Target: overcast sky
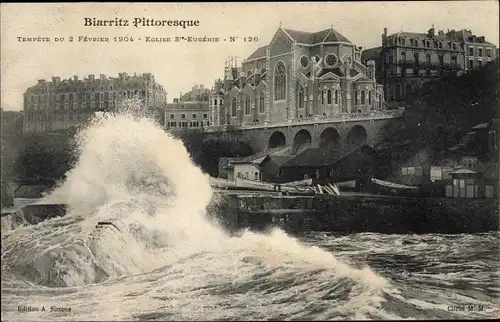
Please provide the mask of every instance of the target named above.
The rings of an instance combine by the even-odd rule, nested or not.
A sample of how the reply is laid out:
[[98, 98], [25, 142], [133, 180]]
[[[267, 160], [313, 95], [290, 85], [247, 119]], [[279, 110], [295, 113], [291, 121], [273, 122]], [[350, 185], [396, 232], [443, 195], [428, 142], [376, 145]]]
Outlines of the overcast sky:
[[[117, 3], [1, 4], [1, 104], [5, 110], [22, 110], [22, 95], [27, 87], [34, 85], [38, 79], [50, 80], [54, 75], [66, 79], [76, 75], [82, 78], [89, 74], [115, 76], [120, 72], [135, 73], [153, 72], [157, 81], [165, 87], [168, 93], [168, 101], [188, 91], [194, 84], [202, 84], [211, 88], [215, 79], [223, 76], [224, 63], [229, 56], [238, 56], [240, 61], [248, 56], [258, 47], [269, 43], [281, 21], [282, 27], [307, 31], [318, 31], [332, 26], [354, 43], [365, 48], [379, 46], [384, 26], [391, 33], [400, 31], [425, 32], [434, 24], [437, 29], [470, 29], [478, 36], [483, 35], [489, 41], [499, 46], [499, 5], [497, 0], [489, 1], [403, 2], [275, 3], [227, 3], [147, 4]], [[168, 20], [199, 20], [199, 26], [184, 29], [177, 27], [84, 27], [85, 17], [110, 20], [118, 17], [132, 21], [135, 17]], [[203, 43], [145, 43], [147, 36], [152, 37], [194, 36], [199, 37], [240, 37], [237, 42]], [[135, 38], [133, 43], [95, 43], [67, 42], [70, 36], [112, 37], [129, 36]], [[31, 43], [18, 41], [17, 37], [39, 37], [65, 37], [66, 42]], [[258, 43], [243, 43], [243, 37], [258, 37]]]

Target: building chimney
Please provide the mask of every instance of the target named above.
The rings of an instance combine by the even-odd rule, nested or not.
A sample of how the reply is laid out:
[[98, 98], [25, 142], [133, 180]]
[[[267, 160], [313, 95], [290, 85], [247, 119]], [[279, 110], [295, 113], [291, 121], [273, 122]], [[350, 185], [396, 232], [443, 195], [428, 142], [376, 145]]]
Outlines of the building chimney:
[[228, 73], [226, 77], [224, 79], [224, 84], [223, 86], [225, 91], [228, 91], [233, 87], [234, 83], [234, 74], [232, 68]]
[[94, 81], [95, 79], [95, 75], [93, 74], [89, 74], [91, 75], [88, 75], [89, 80]]
[[236, 80], [238, 77], [238, 69], [233, 67], [232, 70], [232, 79]]
[[428, 36], [431, 37], [435, 37], [435, 30], [434, 25], [432, 28], [428, 30]]
[[244, 72], [242, 71], [240, 72], [239, 81], [239, 88], [242, 89], [246, 84], [246, 77]]
[[105, 80], [106, 78], [107, 77], [103, 74], [100, 74], [100, 80]]
[[444, 35], [444, 31], [443, 30], [439, 30], [438, 33], [438, 35]]
[[387, 28], [384, 28], [384, 32], [381, 37], [382, 37], [382, 46], [387, 46]]
[[73, 76], [74, 82], [77, 82], [78, 80], [78, 76]]
[[40, 84], [45, 83], [45, 79], [39, 79], [38, 82]]
[[220, 82], [218, 81], [217, 80], [214, 84], [213, 91], [216, 92], [217, 95], [220, 89]]

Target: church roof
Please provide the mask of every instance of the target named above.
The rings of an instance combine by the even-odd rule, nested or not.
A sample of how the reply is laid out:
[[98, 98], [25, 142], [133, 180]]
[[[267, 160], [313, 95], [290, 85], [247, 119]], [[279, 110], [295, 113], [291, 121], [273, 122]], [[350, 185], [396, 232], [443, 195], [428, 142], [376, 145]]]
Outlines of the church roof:
[[355, 80], [359, 82], [368, 81], [373, 81], [366, 76], [367, 75], [362, 75], [359, 79]]
[[323, 68], [321, 72], [319, 73], [317, 77], [321, 77], [331, 72], [332, 73], [340, 77], [343, 77], [343, 74], [340, 68], [336, 67], [338, 68]]
[[258, 48], [245, 60], [249, 60], [258, 58], [266, 56], [266, 51], [268, 46], [263, 46]]
[[323, 42], [343, 42], [352, 43], [347, 38], [342, 35], [332, 28], [330, 28], [317, 32], [312, 33], [310, 32], [301, 31], [289, 29], [282, 29], [292, 38], [299, 43], [308, 44], [312, 45]]
[[[347, 38], [342, 35], [332, 28], [328, 28], [321, 31], [315, 32], [309, 32], [290, 29], [283, 29], [289, 36], [297, 42], [300, 43], [312, 45], [317, 44], [323, 42], [343, 42], [352, 43]], [[266, 52], [268, 45], [257, 48], [246, 60], [250, 60], [260, 58], [266, 56]]]

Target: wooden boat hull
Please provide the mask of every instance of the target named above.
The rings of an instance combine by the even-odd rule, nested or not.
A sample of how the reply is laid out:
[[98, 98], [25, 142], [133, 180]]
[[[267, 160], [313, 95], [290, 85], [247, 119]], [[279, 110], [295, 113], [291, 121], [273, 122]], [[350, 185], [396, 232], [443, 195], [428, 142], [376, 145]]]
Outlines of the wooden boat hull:
[[309, 180], [302, 180], [298, 182], [292, 182], [284, 184], [278, 184], [256, 181], [246, 179], [237, 177], [235, 181], [230, 181], [217, 178], [210, 178], [210, 182], [211, 186], [222, 189], [235, 190], [269, 191], [276, 192], [281, 192], [291, 194], [311, 195], [315, 193], [313, 188], [308, 186]]
[[406, 196], [411, 195], [415, 195], [419, 192], [419, 188], [415, 186], [410, 186], [381, 180], [372, 178], [370, 184], [372, 192], [377, 193], [392, 195]]

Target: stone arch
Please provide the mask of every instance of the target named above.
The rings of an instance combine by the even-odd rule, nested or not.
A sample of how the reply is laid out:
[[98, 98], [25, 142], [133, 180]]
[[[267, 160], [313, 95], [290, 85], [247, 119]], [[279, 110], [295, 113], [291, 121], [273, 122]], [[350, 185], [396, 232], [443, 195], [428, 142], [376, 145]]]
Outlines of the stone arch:
[[293, 154], [294, 153], [300, 152], [299, 151], [310, 147], [312, 142], [312, 137], [309, 131], [305, 129], [300, 129], [295, 135], [293, 139], [292, 150]]
[[285, 147], [286, 145], [286, 138], [282, 131], [276, 131], [274, 132], [273, 132], [269, 138], [268, 143], [268, 148]]
[[338, 130], [333, 127], [329, 127], [322, 131], [320, 135], [319, 146], [319, 148], [332, 148], [339, 145], [340, 139], [340, 135], [338, 131]]
[[360, 145], [362, 145], [366, 143], [367, 139], [367, 132], [365, 128], [363, 126], [359, 125], [354, 125], [349, 131], [347, 135], [347, 144]]

